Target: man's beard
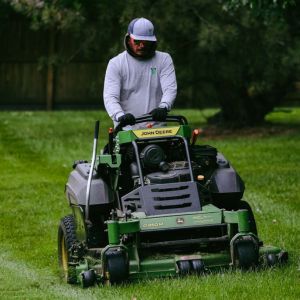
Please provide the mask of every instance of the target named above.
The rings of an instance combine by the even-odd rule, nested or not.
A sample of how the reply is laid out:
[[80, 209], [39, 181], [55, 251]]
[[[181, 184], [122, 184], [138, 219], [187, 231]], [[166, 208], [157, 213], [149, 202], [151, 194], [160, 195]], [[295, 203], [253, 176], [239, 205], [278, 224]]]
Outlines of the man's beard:
[[141, 54], [138, 54], [134, 52], [130, 46], [129, 41], [128, 43], [130, 36], [129, 38], [129, 34], [126, 34], [125, 37], [124, 42], [125, 48], [130, 55], [138, 59], [143, 60], [149, 59], [153, 57], [155, 54], [157, 43], [155, 42], [151, 42], [151, 43], [148, 47], [147, 45], [147, 49], [144, 49]]

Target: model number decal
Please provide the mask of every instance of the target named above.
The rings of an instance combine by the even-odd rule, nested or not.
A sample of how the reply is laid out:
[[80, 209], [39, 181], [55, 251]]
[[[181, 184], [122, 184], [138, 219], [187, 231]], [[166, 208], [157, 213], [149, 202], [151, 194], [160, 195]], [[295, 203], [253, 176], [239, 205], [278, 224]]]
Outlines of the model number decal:
[[164, 223], [162, 222], [158, 222], [154, 223], [146, 223], [141, 226], [144, 228], [156, 228], [164, 225]]

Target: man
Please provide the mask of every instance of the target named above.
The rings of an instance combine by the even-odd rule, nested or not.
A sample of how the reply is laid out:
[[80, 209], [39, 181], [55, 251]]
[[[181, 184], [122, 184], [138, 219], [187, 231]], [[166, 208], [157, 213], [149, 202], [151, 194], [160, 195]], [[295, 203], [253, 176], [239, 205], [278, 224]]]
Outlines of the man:
[[170, 55], [164, 52], [156, 51], [157, 40], [154, 31], [154, 26], [150, 21], [144, 18], [136, 18], [130, 22], [124, 42], [126, 50], [110, 60], [108, 64], [105, 77], [103, 94], [105, 107], [109, 115], [113, 119], [115, 127], [120, 123], [122, 127], [135, 124], [135, 118], [150, 112], [154, 121], [165, 121], [168, 112], [172, 108], [177, 92], [177, 86], [174, 66]]

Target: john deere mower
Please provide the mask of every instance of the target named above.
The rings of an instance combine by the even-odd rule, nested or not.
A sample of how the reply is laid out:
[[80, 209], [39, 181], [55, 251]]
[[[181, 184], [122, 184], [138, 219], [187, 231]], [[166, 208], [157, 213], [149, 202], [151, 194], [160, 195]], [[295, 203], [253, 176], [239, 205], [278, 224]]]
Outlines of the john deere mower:
[[72, 213], [61, 219], [58, 231], [58, 257], [65, 281], [74, 284], [80, 284], [85, 287], [103, 283], [114, 284], [138, 279], [168, 276], [181, 276], [191, 274], [202, 274], [210, 270], [224, 267], [248, 269], [285, 263], [289, 254], [278, 247], [264, 246], [258, 235], [253, 213], [248, 203], [242, 199], [245, 187], [243, 181], [225, 157], [212, 146], [195, 144], [198, 134], [197, 130], [192, 131], [184, 117], [180, 116], [168, 116], [166, 122], [167, 126], [159, 128], [151, 127], [152, 118], [149, 114], [136, 118], [137, 123], [150, 123], [145, 129], [123, 130], [119, 127], [109, 130], [108, 143], [101, 154], [97, 155], [97, 144], [100, 121], [96, 122], [92, 157], [91, 162], [82, 160], [75, 162], [66, 185], [66, 194]]

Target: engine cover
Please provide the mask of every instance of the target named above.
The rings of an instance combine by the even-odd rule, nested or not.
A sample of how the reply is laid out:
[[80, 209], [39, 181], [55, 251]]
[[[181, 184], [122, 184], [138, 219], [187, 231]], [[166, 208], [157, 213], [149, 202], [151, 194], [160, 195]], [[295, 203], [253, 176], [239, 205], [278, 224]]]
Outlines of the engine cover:
[[165, 172], [156, 172], [150, 173], [145, 176], [145, 183], [148, 184], [172, 183], [175, 182], [182, 182], [191, 180], [188, 165], [189, 164], [185, 161], [179, 161], [175, 162], [169, 163], [169, 171]]

